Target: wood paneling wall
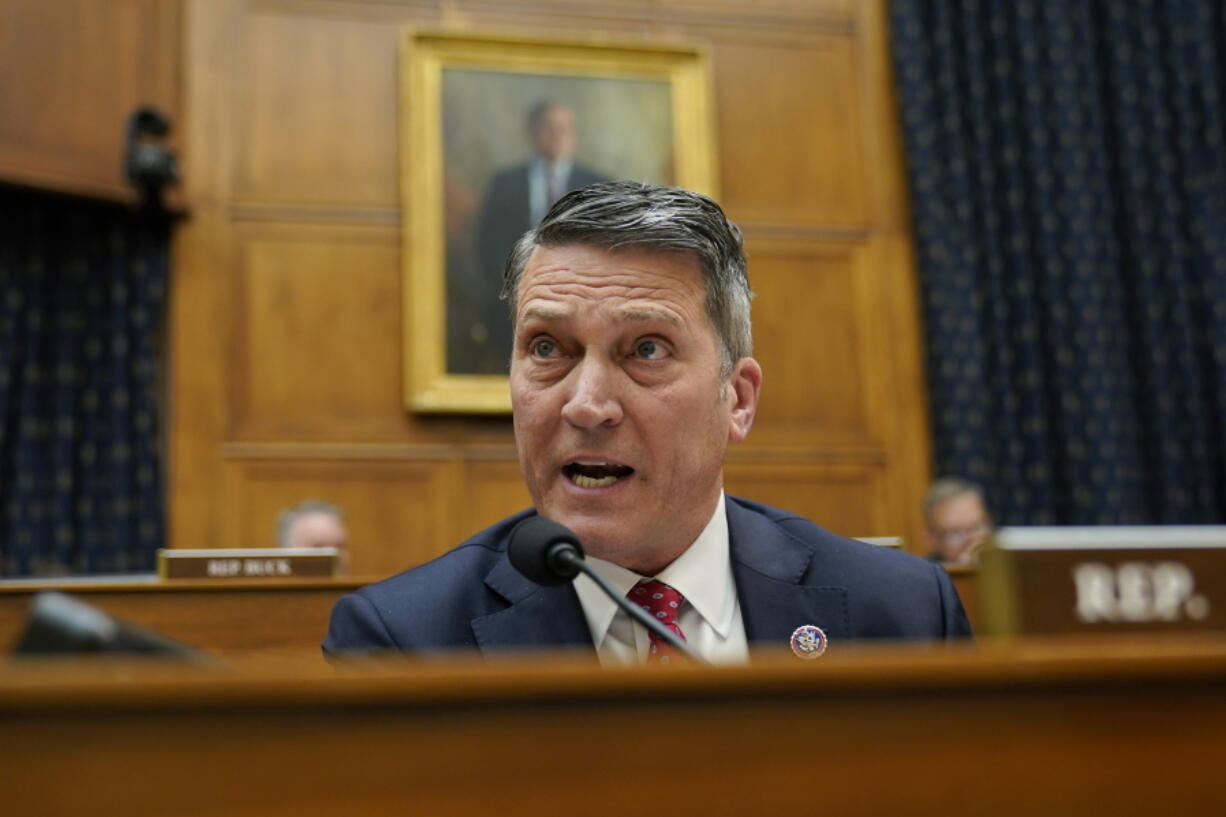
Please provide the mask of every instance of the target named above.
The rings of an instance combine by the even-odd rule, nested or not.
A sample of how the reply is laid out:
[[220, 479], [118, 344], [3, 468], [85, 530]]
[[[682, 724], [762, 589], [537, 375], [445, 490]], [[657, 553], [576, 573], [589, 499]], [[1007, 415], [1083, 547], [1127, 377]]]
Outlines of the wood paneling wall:
[[928, 458], [915, 291], [889, 74], [882, 0], [667, 1], [379, 2], [356, 0], [189, 0], [185, 18], [186, 180], [194, 214], [178, 236], [172, 312], [171, 532], [174, 547], [266, 545], [279, 509], [306, 496], [338, 501], [350, 514], [356, 573], [387, 573], [424, 561], [529, 501], [520, 481], [509, 418], [413, 416], [401, 404], [401, 245], [398, 173], [415, 171], [411, 158], [397, 156], [397, 33], [405, 25], [651, 40], [677, 39], [707, 46], [713, 62], [722, 203], [746, 234], [754, 288], [757, 355], [765, 370], [762, 410], [748, 442], [733, 451], [726, 473], [729, 491], [796, 510], [846, 535], [906, 535], [914, 542]]
[[123, 150], [127, 119], [137, 106], [153, 105], [171, 118], [173, 147], [180, 116], [181, 21], [179, 0], [3, 0], [0, 19], [0, 179], [29, 186], [128, 202], [137, 198], [123, 176]]

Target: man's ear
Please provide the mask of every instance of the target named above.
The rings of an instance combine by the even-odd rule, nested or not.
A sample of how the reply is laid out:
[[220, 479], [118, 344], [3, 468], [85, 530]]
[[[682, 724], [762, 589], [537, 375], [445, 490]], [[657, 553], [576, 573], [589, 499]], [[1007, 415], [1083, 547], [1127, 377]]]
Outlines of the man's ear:
[[760, 393], [762, 378], [762, 369], [753, 357], [743, 357], [735, 365], [728, 384], [729, 398], [732, 402], [729, 429], [729, 442], [733, 444], [739, 443], [747, 437], [755, 416]]

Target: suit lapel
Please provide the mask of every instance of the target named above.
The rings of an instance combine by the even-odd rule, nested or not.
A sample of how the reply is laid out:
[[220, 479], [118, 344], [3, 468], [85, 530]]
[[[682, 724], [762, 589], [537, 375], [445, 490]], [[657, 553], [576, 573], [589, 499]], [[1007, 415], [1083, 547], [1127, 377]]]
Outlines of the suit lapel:
[[815, 625], [821, 628], [831, 640], [850, 638], [846, 588], [837, 586], [813, 586], [801, 584], [814, 558], [814, 547], [794, 537], [763, 516], [748, 510], [729, 497], [727, 503], [732, 566], [748, 641], [753, 643], [787, 643], [794, 629], [803, 625]]
[[550, 587], [544, 587], [531, 582], [516, 571], [504, 553], [484, 581], [489, 588], [503, 597], [510, 605], [506, 609], [473, 619], [471, 625], [478, 644], [483, 652], [511, 648], [582, 646], [592, 647], [590, 632], [572, 584]]
[[[846, 588], [839, 586], [814, 586], [801, 584], [815, 559], [814, 547], [794, 537], [767, 518], [743, 507], [729, 496], [727, 503], [732, 568], [749, 643], [786, 643], [797, 627], [809, 624], [819, 626], [832, 641], [851, 637]], [[487, 576], [484, 583], [509, 603], [506, 609], [473, 619], [471, 625], [477, 642], [483, 652], [511, 648], [538, 648], [580, 646], [593, 648], [590, 632], [572, 584], [550, 587], [538, 586], [514, 570], [504, 553]]]

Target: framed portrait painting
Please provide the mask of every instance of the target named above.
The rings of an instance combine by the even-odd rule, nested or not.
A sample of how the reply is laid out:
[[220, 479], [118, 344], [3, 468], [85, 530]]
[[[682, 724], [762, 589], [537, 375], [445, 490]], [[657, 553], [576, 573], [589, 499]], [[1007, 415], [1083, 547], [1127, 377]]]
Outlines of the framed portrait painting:
[[507, 375], [511, 353], [511, 326], [507, 303], [500, 298], [505, 261], [514, 243], [541, 218], [555, 200], [571, 190], [607, 179], [676, 185], [715, 196], [713, 132], [708, 60], [703, 50], [688, 46], [629, 44], [405, 30], [401, 50], [401, 173], [404, 216], [404, 347], [406, 403], [411, 410], [421, 412], [508, 413], [511, 407]]

